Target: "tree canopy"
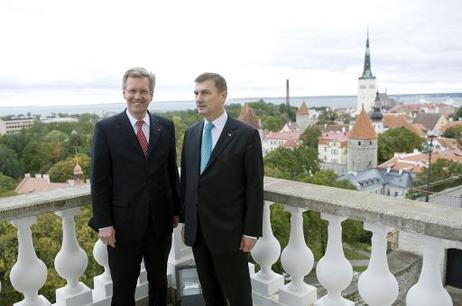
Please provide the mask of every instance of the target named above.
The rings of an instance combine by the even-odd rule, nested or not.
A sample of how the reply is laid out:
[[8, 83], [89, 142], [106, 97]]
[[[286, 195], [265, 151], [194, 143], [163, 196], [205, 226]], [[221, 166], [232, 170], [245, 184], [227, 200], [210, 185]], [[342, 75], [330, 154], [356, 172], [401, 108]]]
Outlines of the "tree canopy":
[[423, 139], [413, 132], [405, 128], [398, 128], [394, 129], [390, 129], [379, 135], [378, 142], [378, 164], [382, 163], [392, 158], [395, 152], [402, 152], [411, 153], [415, 149], [421, 149], [424, 141]]

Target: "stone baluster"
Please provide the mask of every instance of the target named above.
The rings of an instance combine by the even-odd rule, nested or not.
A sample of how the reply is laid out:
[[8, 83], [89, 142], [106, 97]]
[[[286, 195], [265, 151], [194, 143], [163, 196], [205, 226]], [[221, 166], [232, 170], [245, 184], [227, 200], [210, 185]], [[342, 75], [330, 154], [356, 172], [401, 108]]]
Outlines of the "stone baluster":
[[77, 306], [92, 304], [92, 294], [91, 289], [81, 282], [79, 282], [79, 278], [84, 274], [88, 264], [88, 258], [83, 249], [79, 246], [76, 235], [74, 217], [80, 213], [80, 208], [78, 207], [55, 212], [55, 214], [62, 218], [63, 233], [62, 246], [54, 261], [55, 268], [58, 274], [67, 281], [66, 286], [56, 290], [56, 305], [63, 306]]
[[262, 237], [260, 237], [251, 252], [252, 256], [257, 264], [259, 264], [261, 268], [259, 272], [251, 276], [251, 279], [253, 291], [264, 296], [269, 296], [275, 294], [284, 284], [284, 280], [283, 276], [272, 271], [271, 267], [278, 259], [280, 255], [281, 249], [279, 241], [274, 237], [271, 225], [270, 210], [270, 206], [275, 203], [266, 201], [264, 205], [263, 216], [263, 222]]
[[286, 205], [285, 210], [291, 214], [291, 226], [289, 242], [287, 246], [283, 251], [281, 257], [281, 262], [284, 269], [290, 275], [292, 280], [279, 290], [279, 300], [281, 304], [289, 306], [304, 306], [311, 305], [317, 298], [317, 292], [316, 288], [304, 282], [304, 278], [311, 270], [314, 264], [314, 258], [312, 252], [307, 246], [304, 238], [303, 225], [303, 213], [306, 209], [297, 208]]
[[113, 289], [112, 280], [109, 267], [108, 260], [108, 256], [107, 247], [99, 238], [95, 244], [93, 250], [93, 255], [96, 262], [104, 268], [104, 272], [102, 274], [98, 275], [93, 278], [94, 285], [93, 296], [93, 302], [99, 301], [96, 305], [110, 305]]
[[21, 302], [15, 303], [15, 306], [24, 306], [28, 305], [41, 306], [47, 306], [51, 305], [47, 299], [41, 295], [38, 295], [38, 291], [45, 283], [47, 276], [47, 269], [44, 263], [36, 255], [33, 245], [31, 227], [36, 221], [36, 216], [12, 220], [11, 224], [17, 228], [18, 244], [18, 257], [16, 262], [12, 268], [10, 275], [11, 284], [15, 289], [23, 294], [24, 298]]
[[450, 296], [444, 287], [443, 287], [440, 269], [440, 254], [442, 247], [442, 240], [431, 236], [421, 235], [424, 244], [423, 263], [421, 273], [418, 282], [410, 288], [407, 294], [406, 301], [406, 306], [452, 306], [453, 304]]
[[354, 305], [354, 303], [342, 297], [341, 294], [342, 290], [346, 289], [352, 280], [353, 274], [352, 266], [348, 260], [345, 257], [342, 244], [342, 229], [341, 224], [346, 218], [341, 217], [324, 213], [322, 213], [321, 218], [329, 222], [328, 229], [328, 239], [326, 253], [318, 262], [316, 270], [317, 276], [319, 281], [327, 291], [327, 294], [313, 304], [316, 306], [345, 306]]
[[379, 224], [365, 223], [364, 228], [373, 233], [372, 240], [372, 250], [370, 260], [368, 267], [360, 276], [358, 282], [358, 290], [362, 298], [368, 305], [375, 306], [391, 306], [397, 297], [399, 292], [398, 282], [389, 269], [387, 259], [387, 234], [392, 230]]

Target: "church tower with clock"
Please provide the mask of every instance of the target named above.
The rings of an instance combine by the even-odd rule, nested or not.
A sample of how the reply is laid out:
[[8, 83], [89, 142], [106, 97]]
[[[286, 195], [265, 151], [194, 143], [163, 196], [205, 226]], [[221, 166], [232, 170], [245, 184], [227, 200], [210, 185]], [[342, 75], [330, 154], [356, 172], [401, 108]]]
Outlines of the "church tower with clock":
[[364, 67], [362, 75], [358, 78], [358, 86], [357, 105], [356, 114], [360, 113], [363, 107], [366, 112], [367, 113], [371, 111], [374, 105], [375, 98], [377, 90], [377, 82], [376, 77], [372, 74], [371, 67], [370, 53], [369, 44], [369, 30], [367, 33], [366, 47], [364, 63]]

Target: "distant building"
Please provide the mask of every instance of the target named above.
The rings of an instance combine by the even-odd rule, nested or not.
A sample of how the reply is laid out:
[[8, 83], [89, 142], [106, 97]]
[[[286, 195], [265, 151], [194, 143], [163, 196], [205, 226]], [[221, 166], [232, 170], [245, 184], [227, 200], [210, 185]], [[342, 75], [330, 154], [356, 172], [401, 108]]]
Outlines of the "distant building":
[[444, 115], [437, 113], [417, 113], [413, 121], [414, 124], [420, 124], [426, 130], [424, 131], [436, 130], [440, 132], [441, 132], [443, 128], [448, 122], [448, 121], [444, 116]]
[[389, 169], [383, 169], [377, 168], [375, 169], [369, 169], [356, 173], [349, 173], [339, 178], [339, 180], [347, 180], [352, 184], [360, 191], [384, 195], [402, 198], [404, 198], [408, 190], [413, 187], [413, 179], [411, 173], [401, 170], [397, 171], [393, 171]]
[[271, 132], [264, 136], [262, 143], [262, 148], [264, 156], [273, 150], [277, 149], [279, 147], [294, 148], [298, 146], [299, 142], [299, 137], [301, 136], [302, 132], [296, 123], [290, 122], [285, 124], [282, 129], [278, 132]]
[[319, 137], [318, 144], [318, 157], [321, 163], [321, 168], [324, 170], [331, 170], [338, 175], [342, 175], [346, 173], [347, 167], [347, 153], [348, 137], [348, 133], [344, 131], [330, 132], [324, 133]]
[[50, 182], [49, 174], [39, 174], [32, 176], [28, 173], [26, 173], [25, 176], [16, 188], [15, 192], [19, 194], [38, 192], [49, 191], [63, 188], [67, 188], [71, 186], [70, 184], [66, 183], [56, 183]]
[[308, 126], [312, 124], [312, 119], [310, 115], [310, 112], [304, 100], [303, 102], [299, 108], [298, 109], [296, 115], [296, 122], [302, 131], [303, 130]]
[[[423, 171], [423, 169], [428, 167], [428, 163], [429, 157], [427, 153], [423, 153], [418, 151], [419, 150], [415, 150], [411, 153], [394, 153], [393, 158], [379, 165], [378, 167], [383, 169], [402, 170], [407, 171], [414, 174], [417, 174]], [[439, 144], [437, 139], [437, 143], [435, 151], [432, 154], [432, 163], [436, 162], [439, 159], [445, 159], [460, 163], [462, 163], [462, 150], [458, 147], [452, 147], [446, 143], [445, 144], [446, 148], [441, 144]], [[443, 142], [446, 142], [444, 139]]]
[[239, 120], [255, 128], [255, 129], [259, 130], [261, 129], [261, 125], [260, 120], [258, 120], [253, 111], [248, 105], [249, 104], [245, 104], [242, 108], [239, 116], [238, 119]]
[[389, 112], [398, 113], [406, 113], [410, 117], [415, 117], [419, 113], [426, 113], [441, 114], [447, 117], [455, 111], [455, 108], [452, 106], [444, 103], [422, 102], [417, 103], [401, 103], [396, 105], [389, 110]]
[[384, 114], [383, 115], [383, 122], [384, 130], [399, 128], [405, 128], [413, 132], [419, 136], [421, 137], [425, 137], [426, 136], [425, 129], [422, 125], [418, 124], [414, 124], [408, 121], [407, 119], [407, 115], [404, 113], [386, 113]]
[[27, 128], [31, 126], [33, 123], [33, 119], [34, 118], [30, 117], [19, 116], [8, 120], [0, 120], [0, 135], [9, 134], [14, 134], [20, 132], [23, 128]]
[[347, 171], [350, 172], [358, 172], [377, 167], [377, 135], [366, 113], [364, 108], [363, 108], [348, 136]]
[[369, 44], [369, 33], [367, 33], [366, 47], [363, 72], [358, 81], [358, 92], [357, 99], [356, 114], [360, 114], [363, 107], [367, 112], [372, 110], [377, 90], [377, 82], [376, 77], [372, 74], [371, 67], [370, 53]]
[[77, 118], [69, 117], [53, 117], [49, 118], [45, 118], [41, 119], [41, 122], [46, 123], [77, 123], [78, 121], [78, 119]]
[[383, 123], [383, 115], [381, 111], [381, 103], [380, 99], [379, 92], [377, 91], [375, 100], [373, 110], [370, 115], [370, 119], [375, 130], [376, 134], [380, 134], [384, 132], [385, 131]]

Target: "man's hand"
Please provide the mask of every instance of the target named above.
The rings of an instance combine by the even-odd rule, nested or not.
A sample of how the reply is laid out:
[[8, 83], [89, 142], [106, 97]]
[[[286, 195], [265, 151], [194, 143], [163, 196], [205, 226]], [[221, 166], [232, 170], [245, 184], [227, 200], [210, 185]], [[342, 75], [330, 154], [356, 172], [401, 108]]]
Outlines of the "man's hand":
[[179, 222], [179, 216], [173, 216], [172, 219], [172, 227], [175, 228], [178, 226]]
[[240, 250], [246, 253], [250, 252], [251, 250], [254, 246], [257, 240], [258, 239], [246, 237], [242, 237], [241, 240], [240, 246]]
[[112, 247], [115, 248], [116, 245], [115, 230], [113, 227], [114, 226], [109, 226], [109, 227], [101, 229], [99, 229], [98, 234], [98, 236], [103, 243]]

